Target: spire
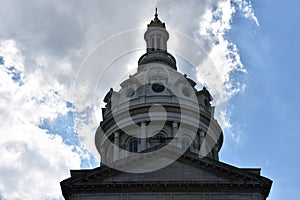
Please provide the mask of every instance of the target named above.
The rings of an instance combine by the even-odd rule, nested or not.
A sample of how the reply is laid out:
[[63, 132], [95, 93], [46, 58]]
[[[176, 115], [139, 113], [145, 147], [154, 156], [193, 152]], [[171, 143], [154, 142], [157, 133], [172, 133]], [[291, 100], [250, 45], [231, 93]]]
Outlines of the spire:
[[157, 6], [155, 9], [155, 16], [154, 14], [156, 20], [157, 19], [158, 19]]
[[151, 21], [149, 25], [148, 23], [148, 27], [158, 27], [165, 28], [165, 23], [161, 22], [159, 18], [158, 19], [158, 15], [157, 6], [155, 9], [154, 19], [152, 20]]

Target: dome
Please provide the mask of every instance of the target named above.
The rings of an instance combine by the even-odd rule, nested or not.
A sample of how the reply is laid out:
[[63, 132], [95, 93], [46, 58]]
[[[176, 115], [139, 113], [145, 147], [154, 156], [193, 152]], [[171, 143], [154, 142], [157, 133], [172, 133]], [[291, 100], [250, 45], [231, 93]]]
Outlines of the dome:
[[124, 81], [120, 84], [121, 88], [117, 91], [111, 89], [104, 98], [105, 106], [102, 110], [103, 121], [101, 122], [96, 134], [97, 138], [96, 142], [96, 146], [101, 155], [102, 163], [110, 163], [134, 154], [135, 153], [148, 151], [150, 152], [156, 148], [163, 148], [167, 146], [175, 147], [181, 151], [188, 151], [192, 153], [218, 160], [218, 153], [222, 146], [223, 140], [223, 133], [220, 126], [214, 117], [214, 108], [211, 104], [212, 98], [207, 89], [196, 90], [196, 83], [185, 75], [177, 71], [176, 60], [167, 50], [167, 42], [169, 38], [169, 34], [165, 28], [165, 24], [160, 21], [156, 10], [155, 17], [148, 26], [144, 36], [146, 42], [147, 52], [139, 58], [137, 72]]

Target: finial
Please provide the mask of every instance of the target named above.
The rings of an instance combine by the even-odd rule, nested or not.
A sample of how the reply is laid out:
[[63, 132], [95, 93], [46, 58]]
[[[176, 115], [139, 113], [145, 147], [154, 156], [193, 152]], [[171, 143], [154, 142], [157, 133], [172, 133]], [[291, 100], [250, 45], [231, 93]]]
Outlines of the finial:
[[155, 18], [158, 18], [157, 10], [157, 6], [155, 9], [155, 16], [154, 14]]

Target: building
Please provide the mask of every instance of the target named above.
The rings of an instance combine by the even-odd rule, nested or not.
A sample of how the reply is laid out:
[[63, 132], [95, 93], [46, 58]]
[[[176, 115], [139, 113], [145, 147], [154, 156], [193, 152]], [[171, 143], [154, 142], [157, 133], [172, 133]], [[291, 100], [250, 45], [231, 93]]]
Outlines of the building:
[[268, 197], [272, 183], [272, 181], [260, 175], [260, 169], [242, 169], [220, 162], [218, 154], [222, 146], [223, 140], [223, 131], [214, 117], [214, 108], [211, 104], [212, 97], [205, 87], [201, 90], [195, 89], [196, 83], [185, 75], [178, 72], [175, 58], [167, 50], [167, 41], [169, 36], [164, 23], [160, 21], [156, 12], [155, 17], [148, 26], [144, 36], [147, 46], [146, 53], [140, 57], [136, 74], [132, 75], [122, 83], [119, 91], [109, 90], [104, 99], [106, 106], [102, 110], [103, 120], [100, 124], [95, 137], [96, 146], [101, 156], [101, 167], [89, 170], [71, 170], [71, 177], [61, 182], [62, 193], [66, 200], [87, 200], [97, 199], [110, 200], [114, 199], [127, 200], [139, 199], [148, 200], [180, 200], [184, 199], [211, 200], [225, 199], [232, 200], [262, 200]]

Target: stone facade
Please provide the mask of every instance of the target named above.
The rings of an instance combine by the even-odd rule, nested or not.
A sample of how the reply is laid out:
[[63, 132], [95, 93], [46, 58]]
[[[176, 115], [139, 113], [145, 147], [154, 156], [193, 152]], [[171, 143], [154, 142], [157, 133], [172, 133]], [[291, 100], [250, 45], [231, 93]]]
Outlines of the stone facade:
[[71, 177], [61, 182], [62, 193], [65, 199], [74, 200], [111, 199], [126, 200], [140, 199], [147, 200], [175, 200], [179, 199], [215, 200], [225, 199], [236, 200], [261, 200], [266, 199], [270, 191], [272, 181], [260, 175], [260, 169], [242, 169], [220, 162], [218, 154], [223, 144], [223, 132], [214, 117], [214, 108], [210, 103], [213, 99], [209, 92], [205, 87], [201, 90], [195, 89], [196, 83], [185, 75], [178, 72], [175, 58], [167, 52], [167, 42], [169, 35], [164, 24], [158, 19], [158, 13], [148, 26], [144, 36], [147, 46], [146, 53], [139, 58], [137, 73], [132, 75], [122, 83], [119, 91], [110, 90], [104, 98], [105, 106], [102, 110], [103, 119], [96, 133], [95, 142], [101, 157], [101, 166], [91, 170], [71, 170]]
[[[71, 178], [65, 180], [61, 183], [64, 195], [66, 199], [149, 199], [208, 199], [206, 200], [228, 199], [232, 200], [236, 199], [243, 200], [250, 199], [261, 200], [266, 199], [269, 193], [272, 182], [268, 179], [260, 176], [260, 169], [242, 169], [208, 158], [200, 158], [193, 153], [187, 151], [176, 161], [164, 168], [154, 171], [146, 173], [132, 173], [122, 172], [106, 166], [102, 166], [98, 168], [90, 170], [71, 170]], [[151, 163], [158, 160], [163, 163], [168, 159], [173, 159], [175, 153], [181, 153], [172, 147], [163, 150], [158, 154], [152, 156], [154, 157], [147, 157], [142, 154], [138, 157], [130, 157], [119, 160], [119, 166], [123, 163], [129, 164], [133, 168], [139, 165], [146, 168], [152, 168]]]

